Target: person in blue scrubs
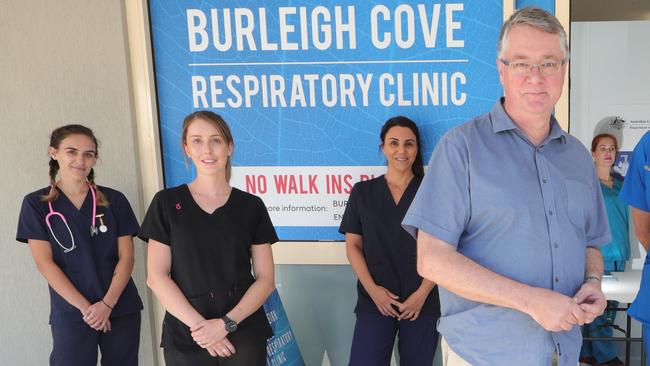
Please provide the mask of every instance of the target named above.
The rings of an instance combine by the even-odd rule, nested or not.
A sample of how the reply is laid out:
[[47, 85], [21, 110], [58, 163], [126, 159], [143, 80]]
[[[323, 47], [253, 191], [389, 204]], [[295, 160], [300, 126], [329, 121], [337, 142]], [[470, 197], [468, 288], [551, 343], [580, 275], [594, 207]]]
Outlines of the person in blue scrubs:
[[[630, 256], [629, 233], [629, 209], [627, 204], [618, 198], [623, 182], [612, 174], [612, 167], [615, 161], [618, 150], [618, 142], [612, 134], [599, 134], [592, 139], [591, 150], [595, 164], [596, 172], [600, 181], [600, 186], [607, 212], [609, 226], [612, 237], [612, 241], [600, 248], [603, 258], [605, 275], [615, 271], [624, 271], [626, 262]], [[581, 350], [580, 362], [592, 365], [617, 366], [625, 365], [617, 356], [615, 345], [610, 341], [584, 341]], [[604, 314], [598, 317], [591, 323], [583, 325], [583, 337], [613, 337], [613, 329], [606, 324], [613, 324], [616, 316], [616, 311], [610, 310], [618, 307], [618, 301], [608, 301], [608, 307]]]
[[98, 158], [97, 141], [90, 128], [79, 125], [66, 125], [52, 131], [49, 148], [50, 186], [28, 194], [24, 199], [20, 213], [16, 239], [28, 244], [37, 267], [49, 284], [51, 310], [49, 319], [53, 340], [53, 349], [50, 356], [50, 365], [93, 366], [97, 364], [98, 348], [102, 351], [101, 364], [107, 366], [137, 365], [140, 333], [140, 312], [143, 306], [131, 277], [134, 261], [132, 237], [137, 233], [139, 226], [129, 203], [123, 194], [110, 188], [97, 186], [94, 181], [94, 167]]
[[619, 198], [631, 206], [631, 212], [635, 228], [635, 234], [647, 253], [643, 269], [640, 288], [638, 293], [628, 312], [630, 316], [643, 324], [643, 337], [647, 355], [650, 359], [650, 255], [648, 251], [650, 247], [650, 189], [648, 189], [650, 169], [650, 132], [646, 132], [635, 148], [630, 163]]
[[398, 344], [399, 356], [401, 365], [431, 366], [437, 346], [438, 334], [436, 330], [436, 323], [439, 316], [439, 306], [437, 290], [434, 283], [418, 276], [416, 265], [416, 241], [401, 226], [401, 222], [415, 195], [424, 175], [418, 128], [415, 123], [406, 117], [399, 116], [390, 119], [383, 125], [380, 135], [380, 147], [387, 160], [387, 170], [385, 175], [355, 184], [351, 192], [339, 229], [346, 237], [347, 256], [358, 278], [358, 299], [355, 311], [357, 317], [353, 337], [349, 366], [389, 366], [396, 334], [399, 334]]

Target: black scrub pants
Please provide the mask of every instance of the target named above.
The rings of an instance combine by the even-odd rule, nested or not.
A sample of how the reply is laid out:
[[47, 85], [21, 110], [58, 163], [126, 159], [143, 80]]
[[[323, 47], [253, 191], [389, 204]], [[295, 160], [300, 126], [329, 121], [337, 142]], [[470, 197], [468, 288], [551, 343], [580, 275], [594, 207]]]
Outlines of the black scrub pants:
[[177, 349], [168, 347], [164, 348], [164, 357], [166, 366], [266, 366], [266, 340], [262, 338], [239, 333], [235, 332], [227, 336], [235, 348], [235, 354], [229, 357], [212, 357], [207, 350], [197, 347], [186, 349]]
[[111, 331], [105, 333], [97, 331], [91, 328], [83, 321], [76, 322], [62, 322], [51, 325], [53, 340], [53, 349], [50, 356], [50, 366], [97, 366], [98, 346], [101, 351], [101, 366], [137, 366], [140, 335], [140, 328], [141, 314], [139, 312], [115, 318], [110, 318], [111, 326]]
[[405, 320], [399, 321], [395, 318], [384, 316], [378, 313], [358, 313], [354, 331], [349, 366], [389, 366], [396, 335], [398, 335], [398, 347], [400, 364], [411, 366], [432, 366], [438, 342], [438, 333], [436, 329], [437, 317], [424, 315], [420, 315], [416, 321]]

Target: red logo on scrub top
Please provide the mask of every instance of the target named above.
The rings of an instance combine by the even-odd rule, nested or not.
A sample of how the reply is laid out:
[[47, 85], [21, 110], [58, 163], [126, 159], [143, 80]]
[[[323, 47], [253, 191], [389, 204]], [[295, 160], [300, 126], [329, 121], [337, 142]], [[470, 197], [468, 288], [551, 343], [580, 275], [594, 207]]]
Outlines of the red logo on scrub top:
[[177, 210], [181, 210], [182, 206], [181, 208], [181, 205], [180, 202], [176, 203], [175, 207]]

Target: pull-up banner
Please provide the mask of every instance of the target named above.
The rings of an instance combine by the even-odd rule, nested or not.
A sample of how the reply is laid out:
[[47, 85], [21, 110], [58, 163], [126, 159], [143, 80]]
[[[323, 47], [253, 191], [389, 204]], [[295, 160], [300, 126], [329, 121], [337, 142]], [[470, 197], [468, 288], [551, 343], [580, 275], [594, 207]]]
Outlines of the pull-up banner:
[[[223, 116], [232, 129], [235, 145], [232, 185], [263, 197], [281, 240], [342, 240], [337, 231], [351, 187], [358, 181], [379, 176], [385, 171], [385, 160], [379, 148], [379, 132], [383, 123], [392, 116], [405, 115], [420, 126], [426, 161], [439, 137], [450, 128], [490, 109], [501, 93], [496, 66], [496, 44], [503, 19], [502, 1], [343, 1], [318, 5], [308, 1], [192, 1], [150, 0], [150, 10], [166, 184], [171, 187], [190, 181], [195, 173], [193, 167], [186, 167], [180, 143], [181, 124], [184, 117], [194, 110], [209, 109]], [[440, 177], [440, 184], [446, 184], [444, 177]]]

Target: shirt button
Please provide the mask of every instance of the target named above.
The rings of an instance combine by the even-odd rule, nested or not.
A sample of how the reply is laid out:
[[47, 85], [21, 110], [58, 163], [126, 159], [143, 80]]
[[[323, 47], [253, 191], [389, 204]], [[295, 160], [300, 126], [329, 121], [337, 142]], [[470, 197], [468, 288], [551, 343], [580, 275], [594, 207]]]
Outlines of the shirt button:
[[551, 217], [553, 215], [553, 211], [551, 210], [549, 210], [548, 213]]
[[544, 178], [542, 179], [543, 183], [547, 183], [548, 182], [547, 178]]
[[554, 242], [554, 247], [557, 248], [559, 247], [557, 246], [559, 246], [557, 242]]
[[559, 278], [557, 277], [555, 277], [555, 281], [556, 283], [559, 282]]

